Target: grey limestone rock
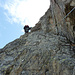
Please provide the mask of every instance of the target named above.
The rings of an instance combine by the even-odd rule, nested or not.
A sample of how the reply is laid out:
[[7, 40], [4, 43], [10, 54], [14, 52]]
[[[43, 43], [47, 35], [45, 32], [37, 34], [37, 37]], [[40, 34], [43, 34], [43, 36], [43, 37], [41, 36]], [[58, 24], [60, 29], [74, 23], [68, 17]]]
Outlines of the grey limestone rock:
[[65, 20], [60, 23], [59, 23], [63, 18], [74, 6], [74, 0], [51, 0], [51, 4], [49, 9], [47, 11], [44, 16], [42, 16], [37, 24], [30, 30], [32, 31], [28, 33], [23, 35], [19, 38], [7, 44], [4, 48], [0, 49], [0, 75], [75, 75], [75, 55], [74, 50], [75, 44], [74, 46], [75, 40], [75, 32], [74, 28], [75, 24], [75, 9]]

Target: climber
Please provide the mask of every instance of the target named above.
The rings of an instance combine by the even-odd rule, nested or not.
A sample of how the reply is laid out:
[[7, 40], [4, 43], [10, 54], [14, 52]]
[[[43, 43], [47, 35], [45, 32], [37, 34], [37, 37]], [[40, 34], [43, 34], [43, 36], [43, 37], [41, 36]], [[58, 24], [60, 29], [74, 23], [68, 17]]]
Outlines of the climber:
[[30, 27], [27, 25], [25, 25], [24, 28], [25, 33], [28, 33], [31, 28], [32, 27]]

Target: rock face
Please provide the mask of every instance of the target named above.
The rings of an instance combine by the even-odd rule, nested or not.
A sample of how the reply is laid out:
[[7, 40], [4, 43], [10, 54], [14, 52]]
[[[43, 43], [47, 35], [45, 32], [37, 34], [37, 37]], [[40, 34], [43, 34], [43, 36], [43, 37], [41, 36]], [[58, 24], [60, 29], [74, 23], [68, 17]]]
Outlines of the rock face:
[[[75, 75], [75, 44], [74, 46], [75, 40], [75, 9], [65, 20], [61, 21], [68, 12], [75, 6], [75, 0], [51, 0], [51, 4], [50, 7], [43, 17], [41, 17], [38, 23], [32, 29], [30, 33], [22, 35], [21, 37], [8, 44], [2, 49], [0, 49], [0, 75]], [[60, 23], [59, 23], [60, 21], [62, 22]]]

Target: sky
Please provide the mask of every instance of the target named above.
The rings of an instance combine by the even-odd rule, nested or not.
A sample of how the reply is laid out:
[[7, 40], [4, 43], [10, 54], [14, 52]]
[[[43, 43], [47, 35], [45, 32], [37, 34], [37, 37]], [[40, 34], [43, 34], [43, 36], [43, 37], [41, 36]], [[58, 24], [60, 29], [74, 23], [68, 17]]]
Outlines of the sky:
[[24, 30], [23, 29], [24, 25], [29, 25], [31, 27], [35, 26], [35, 24], [39, 21], [40, 17], [42, 17], [45, 13], [49, 7], [50, 3], [50, 0], [0, 0], [0, 48], [2, 48], [7, 44], [10, 42], [11, 42], [18, 38], [22, 35], [24, 34]]

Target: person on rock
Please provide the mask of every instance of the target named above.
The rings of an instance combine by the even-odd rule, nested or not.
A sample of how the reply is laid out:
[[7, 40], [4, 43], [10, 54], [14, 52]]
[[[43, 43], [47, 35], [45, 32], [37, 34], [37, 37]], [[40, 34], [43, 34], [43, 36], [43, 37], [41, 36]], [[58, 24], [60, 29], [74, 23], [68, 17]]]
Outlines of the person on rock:
[[25, 25], [24, 28], [25, 33], [28, 33], [31, 28], [32, 27], [30, 27], [27, 25]]

